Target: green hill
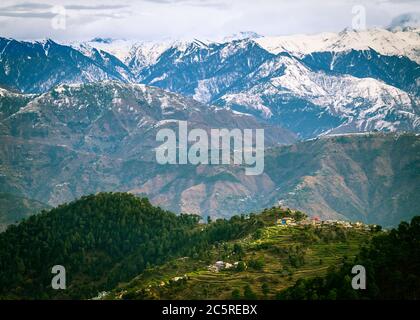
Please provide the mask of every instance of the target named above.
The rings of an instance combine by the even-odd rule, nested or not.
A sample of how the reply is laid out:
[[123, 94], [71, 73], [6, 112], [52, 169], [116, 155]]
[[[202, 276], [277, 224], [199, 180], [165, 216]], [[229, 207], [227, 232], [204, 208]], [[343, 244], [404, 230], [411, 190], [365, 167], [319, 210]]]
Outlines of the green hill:
[[[105, 299], [263, 299], [273, 299], [281, 291], [291, 286], [299, 279], [304, 279], [326, 275], [329, 268], [343, 263], [348, 259], [353, 259], [359, 251], [360, 245], [368, 241], [376, 232], [362, 228], [353, 228], [349, 229], [336, 225], [313, 225], [279, 226], [274, 223], [279, 216], [294, 216], [293, 212], [283, 210], [279, 208], [272, 208], [262, 212], [256, 216], [264, 221], [264, 225], [253, 233], [236, 240], [220, 242], [212, 246], [211, 250], [194, 257], [184, 257], [172, 260], [160, 266], [149, 268], [128, 283], [122, 284], [114, 290], [104, 295]], [[221, 270], [217, 273], [212, 266], [218, 261], [233, 264], [231, 268]]]
[[[406, 298], [402, 293], [414, 286], [418, 286], [419, 229], [417, 217], [411, 225], [403, 224], [397, 231], [383, 232], [380, 227], [337, 222], [309, 222], [303, 212], [274, 207], [255, 214], [235, 216], [228, 220], [220, 219], [203, 224], [199, 222], [200, 217], [193, 215], [178, 215], [152, 206], [147, 199], [124, 193], [98, 193], [29, 217], [17, 225], [12, 225], [0, 235], [0, 299], [88, 299], [96, 297], [106, 299], [267, 299], [294, 297], [295, 286], [313, 288], [313, 280], [318, 285], [335, 273], [336, 285], [347, 286], [348, 266], [361, 261], [375, 268], [373, 274], [369, 274], [380, 289], [390, 272], [398, 271], [396, 279], [403, 279], [401, 288], [388, 298]], [[52, 290], [51, 285], [52, 275], [51, 267], [59, 264], [66, 268], [66, 290]], [[321, 289], [310, 296], [296, 296], [300, 298], [332, 298]], [[289, 218], [290, 224], [283, 225], [284, 218]], [[383, 263], [392, 263], [389, 271]], [[402, 272], [410, 276], [408, 281]]]
[[[12, 225], [4, 232], [0, 234], [0, 298], [12, 299], [84, 298], [89, 298], [101, 290], [110, 289], [122, 281], [126, 281], [138, 274], [148, 267], [161, 264], [169, 259], [186, 255], [193, 256], [196, 252], [205, 251], [208, 245], [217, 241], [233, 239], [256, 229], [260, 223], [255, 219], [233, 219], [229, 221], [221, 220], [212, 225], [203, 232], [198, 223], [200, 217], [192, 215], [177, 215], [150, 205], [147, 199], [141, 199], [129, 194], [121, 193], [101, 193], [94, 196], [86, 196], [76, 201], [30, 217], [16, 226]], [[55, 265], [63, 265], [66, 269], [68, 290], [51, 290], [51, 268]]]

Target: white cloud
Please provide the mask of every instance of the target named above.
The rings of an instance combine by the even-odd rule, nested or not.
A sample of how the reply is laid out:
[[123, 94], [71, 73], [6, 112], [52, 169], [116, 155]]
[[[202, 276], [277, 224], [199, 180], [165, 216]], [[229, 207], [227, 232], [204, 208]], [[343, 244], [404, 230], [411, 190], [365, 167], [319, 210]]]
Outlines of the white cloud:
[[[420, 11], [420, 1], [372, 0], [217, 0], [166, 0], [120, 1], [117, 6], [114, 1], [102, 0], [94, 0], [89, 2], [64, 0], [59, 1], [45, 0], [19, 2], [6, 0], [0, 6], [0, 22], [2, 36], [30, 39], [36, 39], [48, 37], [59, 40], [73, 40], [88, 39], [96, 36], [139, 39], [184, 38], [190, 37], [209, 38], [220, 37], [246, 30], [251, 30], [261, 34], [276, 35], [298, 33], [313, 33], [325, 31], [338, 31], [351, 26], [352, 18], [352, 6], [357, 5], [365, 5], [367, 15], [366, 19], [368, 27], [389, 25], [393, 18], [403, 13]], [[57, 30], [52, 28], [51, 21], [55, 15], [51, 9], [58, 4], [65, 8], [66, 30]]]

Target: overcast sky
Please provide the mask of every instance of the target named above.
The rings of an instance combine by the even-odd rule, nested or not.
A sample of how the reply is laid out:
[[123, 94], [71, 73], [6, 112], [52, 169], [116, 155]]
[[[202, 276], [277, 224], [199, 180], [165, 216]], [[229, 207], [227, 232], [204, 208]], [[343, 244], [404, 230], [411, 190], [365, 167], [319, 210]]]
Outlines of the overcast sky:
[[96, 0], [88, 1], [14, 1], [2, 0], [0, 6], [0, 36], [22, 39], [35, 39], [50, 38], [58, 40], [86, 40], [95, 37], [105, 37], [144, 40], [158, 40], [168, 38], [217, 38], [243, 31], [254, 31], [263, 35], [280, 35], [302, 33], [316, 33], [326, 31], [340, 31], [346, 27], [351, 27], [355, 15], [352, 11], [355, 6], [364, 6], [366, 13], [366, 27], [387, 27], [395, 17], [407, 13], [420, 13], [420, 0], [414, 0], [244, 0], [162, 0], [118, 1]]

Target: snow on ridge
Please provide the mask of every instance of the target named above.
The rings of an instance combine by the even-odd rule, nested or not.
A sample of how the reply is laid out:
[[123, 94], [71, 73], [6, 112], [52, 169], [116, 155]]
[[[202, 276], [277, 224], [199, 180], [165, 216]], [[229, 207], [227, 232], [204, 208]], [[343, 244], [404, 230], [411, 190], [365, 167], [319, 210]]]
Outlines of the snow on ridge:
[[226, 36], [220, 39], [220, 42], [230, 42], [236, 40], [255, 39], [262, 38], [263, 36], [255, 32], [251, 31], [242, 31], [242, 32], [231, 34], [233, 35]]
[[134, 41], [124, 40], [113, 40], [109, 42], [88, 41], [81, 44], [87, 45], [93, 48], [107, 52], [113, 55], [119, 59], [120, 61], [124, 62], [129, 55], [131, 49], [135, 42]]
[[[350, 75], [330, 76], [321, 71], [315, 72], [308, 69], [296, 59], [292, 57], [279, 56], [275, 61], [270, 61], [264, 64], [254, 73], [252, 77], [268, 77], [273, 72], [269, 81], [265, 83], [257, 83], [244, 92], [232, 92], [225, 95], [221, 98], [228, 107], [241, 106], [251, 110], [259, 111], [268, 119], [272, 115], [269, 106], [264, 105], [263, 100], [269, 100], [273, 97], [285, 94], [305, 99], [335, 115], [347, 119], [346, 124], [352, 123], [357, 129], [364, 130], [368, 128], [395, 131], [399, 121], [390, 122], [384, 120], [390, 112], [410, 121], [414, 127], [419, 127], [420, 117], [413, 106], [420, 104], [420, 99], [411, 96], [402, 90], [372, 78], [358, 78]], [[280, 75], [274, 72], [281, 66], [285, 67], [284, 72]]]
[[[253, 41], [269, 52], [275, 54], [282, 52], [288, 52], [299, 58], [315, 52], [343, 52], [351, 50], [365, 50], [372, 49], [383, 55], [390, 55], [405, 56], [420, 64], [420, 29], [401, 29], [391, 30], [375, 28], [361, 31], [350, 30], [346, 29], [339, 33], [328, 32], [310, 35], [300, 34], [281, 36], [262, 36], [249, 32], [241, 33], [238, 39], [232, 38], [222, 50], [220, 55], [225, 59], [243, 46], [249, 41]], [[154, 41], [122, 40], [115, 40], [99, 41], [93, 40], [85, 42], [76, 42], [69, 44], [87, 56], [93, 47], [113, 55], [130, 68], [135, 75], [143, 69], [156, 63], [165, 51], [172, 48], [184, 53], [191, 49], [206, 49], [212, 44], [220, 43], [220, 41], [193, 39]]]
[[155, 128], [167, 125], [167, 124], [171, 124], [174, 123], [178, 124], [180, 120], [176, 119], [165, 119], [161, 120], [155, 123], [153, 126]]
[[271, 118], [273, 114], [269, 107], [265, 106], [260, 96], [250, 93], [246, 92], [241, 92], [234, 94], [227, 94], [222, 97], [227, 105], [233, 105], [237, 104], [246, 107], [251, 110], [256, 110], [261, 112], [262, 116], [267, 119]]
[[[356, 111], [359, 115], [362, 118], [381, 109], [394, 107], [398, 104], [400, 108], [409, 112], [414, 113], [410, 96], [404, 91], [372, 78], [357, 78], [349, 75], [339, 76], [331, 76], [321, 72], [312, 72], [299, 63], [286, 68], [284, 75], [278, 77], [272, 78], [271, 83], [277, 87], [285, 88], [295, 95], [309, 100], [318, 105], [323, 105], [330, 106], [334, 112], [338, 112], [346, 114], [350, 114]], [[349, 107], [360, 97], [369, 102], [370, 108], [362, 108], [354, 104], [353, 108]]]
[[398, 30], [393, 31], [382, 29], [370, 29], [363, 31], [345, 30], [339, 33], [323, 33], [311, 35], [294, 35], [266, 37], [260, 38], [254, 40], [262, 47], [273, 54], [277, 54], [281, 52], [290, 52], [299, 57], [315, 52], [331, 51], [336, 52], [347, 51], [352, 49], [359, 50], [367, 50], [370, 48], [384, 55], [404, 55], [420, 64], [420, 34], [418, 30], [410, 30], [406, 31]]
[[303, 55], [308, 54], [312, 52], [319, 51], [325, 51], [324, 47], [325, 48], [332, 43], [332, 39], [336, 37], [336, 33], [320, 33], [322, 34], [310, 35], [306, 35], [302, 34], [298, 35], [276, 36], [269, 36], [260, 38], [255, 40], [260, 46], [271, 53], [276, 54], [286, 51], [294, 53], [298, 55]]
[[0, 87], [0, 97], [13, 96], [25, 96], [23, 95], [30, 96], [36, 96], [36, 94], [25, 94], [18, 92], [13, 91]]
[[132, 46], [128, 53], [122, 61], [127, 65], [130, 65], [133, 70], [138, 72], [142, 68], [156, 63], [159, 58], [163, 53], [165, 51], [171, 47], [172, 43], [168, 42], [135, 42]]

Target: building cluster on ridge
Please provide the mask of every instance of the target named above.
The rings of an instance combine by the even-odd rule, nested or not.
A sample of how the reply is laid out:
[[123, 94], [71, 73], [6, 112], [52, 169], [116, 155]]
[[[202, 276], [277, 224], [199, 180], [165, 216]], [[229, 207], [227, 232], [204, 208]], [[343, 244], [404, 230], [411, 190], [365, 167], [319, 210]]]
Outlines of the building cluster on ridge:
[[373, 227], [374, 229], [378, 225], [371, 225], [365, 224], [361, 222], [353, 222], [341, 220], [321, 220], [318, 216], [313, 217], [301, 220], [297, 220], [292, 217], [288, 217], [278, 218], [276, 222], [276, 225], [281, 227], [300, 226], [310, 225], [315, 226], [331, 225], [340, 226], [344, 228], [351, 229], [351, 228], [369, 230]]

